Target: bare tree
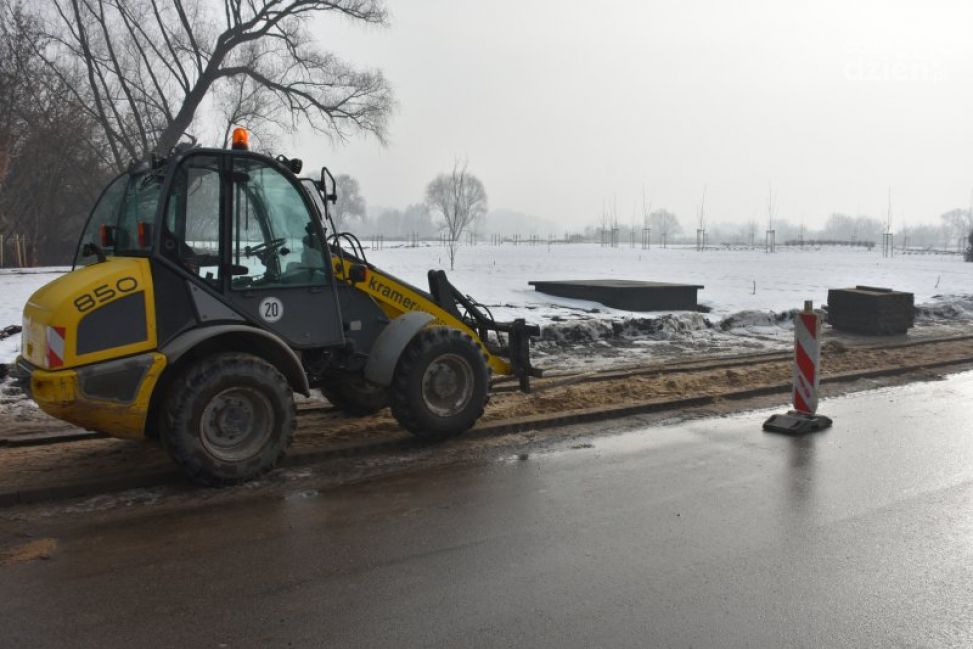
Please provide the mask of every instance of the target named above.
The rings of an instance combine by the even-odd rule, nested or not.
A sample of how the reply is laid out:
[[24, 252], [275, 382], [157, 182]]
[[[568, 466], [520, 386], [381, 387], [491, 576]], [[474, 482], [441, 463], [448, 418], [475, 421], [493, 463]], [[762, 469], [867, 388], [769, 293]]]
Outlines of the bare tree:
[[366, 213], [366, 200], [361, 196], [358, 180], [346, 174], [341, 174], [335, 177], [337, 198], [332, 215], [337, 229], [341, 232], [345, 222], [351, 218], [356, 218], [364, 220]]
[[221, 136], [222, 147], [230, 146], [233, 127], [244, 124], [253, 138], [265, 149], [271, 149], [275, 140], [275, 133], [287, 129], [287, 115], [280, 111], [275, 100], [264, 91], [260, 85], [248, 77], [240, 76], [228, 80], [216, 93], [215, 102], [219, 115], [217, 119], [224, 125]]
[[317, 47], [307, 27], [311, 18], [330, 13], [358, 22], [385, 25], [387, 18], [383, 0], [46, 0], [34, 6], [45, 27], [35, 46], [37, 53], [65, 86], [69, 94], [101, 128], [108, 162], [118, 169], [149, 153], [164, 155], [191, 129], [198, 129], [208, 101], [222, 94], [231, 97], [231, 117], [294, 128], [302, 121], [333, 138], [344, 139], [359, 131], [383, 138], [392, 100], [391, 92], [380, 71], [359, 71]]
[[953, 242], [966, 241], [969, 236], [973, 234], [973, 205], [970, 210], [965, 210], [957, 208], [941, 215], [944, 229], [947, 239], [947, 249], [953, 247]]
[[431, 210], [441, 215], [447, 240], [451, 270], [455, 269], [455, 257], [463, 232], [479, 218], [485, 214], [488, 208], [487, 197], [484, 186], [480, 180], [468, 172], [466, 162], [461, 165], [457, 160], [450, 174], [441, 174], [428, 184], [426, 191], [426, 202]]
[[768, 216], [767, 227], [767, 232], [770, 232], [774, 230], [774, 223], [778, 210], [776, 199], [773, 189], [772, 184], [768, 184], [768, 195], [767, 212]]
[[664, 249], [666, 246], [671, 236], [677, 236], [682, 229], [675, 214], [665, 209], [660, 209], [650, 213], [649, 218], [652, 229], [659, 233], [660, 239]]
[[705, 229], [705, 202], [707, 186], [704, 184], [702, 192], [701, 201], [699, 205], [697, 213], [698, 219], [697, 229], [701, 231]]
[[39, 30], [38, 21], [22, 9], [23, 5], [0, 0], [0, 235], [22, 237], [26, 244], [24, 263], [65, 263], [71, 258], [76, 242], [75, 235], [108, 174], [88, 144], [95, 138], [96, 126], [80, 106], [70, 100], [64, 83], [50, 72], [33, 51]]

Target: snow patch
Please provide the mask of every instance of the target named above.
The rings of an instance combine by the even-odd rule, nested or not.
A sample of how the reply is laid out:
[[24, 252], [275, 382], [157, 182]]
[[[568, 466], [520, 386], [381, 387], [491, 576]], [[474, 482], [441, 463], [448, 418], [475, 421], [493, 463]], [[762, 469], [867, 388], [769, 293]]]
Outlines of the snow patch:
[[936, 322], [952, 320], [968, 320], [973, 319], [973, 296], [965, 295], [933, 296], [935, 301], [915, 305], [915, 315], [916, 321], [931, 322]]
[[746, 310], [728, 316], [720, 321], [719, 327], [723, 332], [735, 329], [749, 329], [755, 327], [782, 327], [790, 329], [793, 327], [793, 321], [796, 310], [780, 312], [768, 311]]

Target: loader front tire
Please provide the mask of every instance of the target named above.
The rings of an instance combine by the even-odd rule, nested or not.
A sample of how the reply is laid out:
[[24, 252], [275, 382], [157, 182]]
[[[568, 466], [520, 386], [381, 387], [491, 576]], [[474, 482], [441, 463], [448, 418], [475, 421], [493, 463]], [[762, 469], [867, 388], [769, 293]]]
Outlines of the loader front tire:
[[421, 330], [405, 349], [397, 364], [390, 392], [391, 410], [398, 423], [422, 440], [438, 441], [464, 432], [472, 427], [483, 413], [488, 396], [490, 372], [483, 353], [470, 336], [456, 329], [445, 327], [434, 327]]
[[167, 422], [162, 440], [173, 460], [196, 482], [211, 486], [234, 484], [260, 476], [274, 467], [291, 441], [296, 424], [296, 412], [292, 393], [286, 379], [273, 365], [258, 357], [242, 353], [219, 353], [200, 360], [175, 381], [168, 395], [166, 412]]

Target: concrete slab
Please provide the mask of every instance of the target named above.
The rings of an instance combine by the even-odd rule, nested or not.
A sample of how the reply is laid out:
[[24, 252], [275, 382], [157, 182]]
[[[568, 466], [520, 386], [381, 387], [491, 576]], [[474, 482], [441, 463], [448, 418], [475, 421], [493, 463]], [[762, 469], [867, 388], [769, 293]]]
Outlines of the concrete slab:
[[607, 279], [587, 280], [537, 281], [528, 281], [537, 291], [556, 296], [594, 301], [613, 308], [645, 312], [651, 311], [698, 310], [697, 291], [705, 287], [698, 285], [631, 280]]
[[893, 335], [906, 333], [914, 324], [914, 294], [885, 288], [865, 286], [860, 285], [853, 288], [837, 289], [828, 289], [828, 321], [836, 329], [869, 335]]

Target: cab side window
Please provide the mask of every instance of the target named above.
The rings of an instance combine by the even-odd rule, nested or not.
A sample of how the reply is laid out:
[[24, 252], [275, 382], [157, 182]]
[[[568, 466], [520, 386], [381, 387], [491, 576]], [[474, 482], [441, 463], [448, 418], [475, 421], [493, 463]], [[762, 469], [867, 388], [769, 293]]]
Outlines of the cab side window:
[[[129, 179], [128, 175], [122, 175], [117, 178], [106, 188], [95, 207], [82, 235], [74, 261], [74, 267], [86, 266], [97, 262], [97, 257], [93, 255], [89, 256], [82, 256], [83, 246], [88, 243], [100, 243], [99, 232], [101, 227], [106, 226], [113, 227], [117, 225], [119, 208], [124, 198]], [[105, 252], [110, 255], [114, 253], [114, 245], [101, 245]]]
[[162, 253], [191, 273], [198, 276], [215, 287], [219, 287], [221, 275], [221, 240], [222, 188], [219, 158], [212, 156], [194, 156], [183, 162], [175, 175], [161, 238]]
[[312, 216], [298, 187], [275, 168], [257, 159], [243, 157], [233, 160], [232, 184], [233, 210], [231, 260], [233, 267], [247, 273], [233, 277], [232, 286], [241, 289], [323, 285], [328, 282], [327, 267], [321, 245], [311, 224]]

